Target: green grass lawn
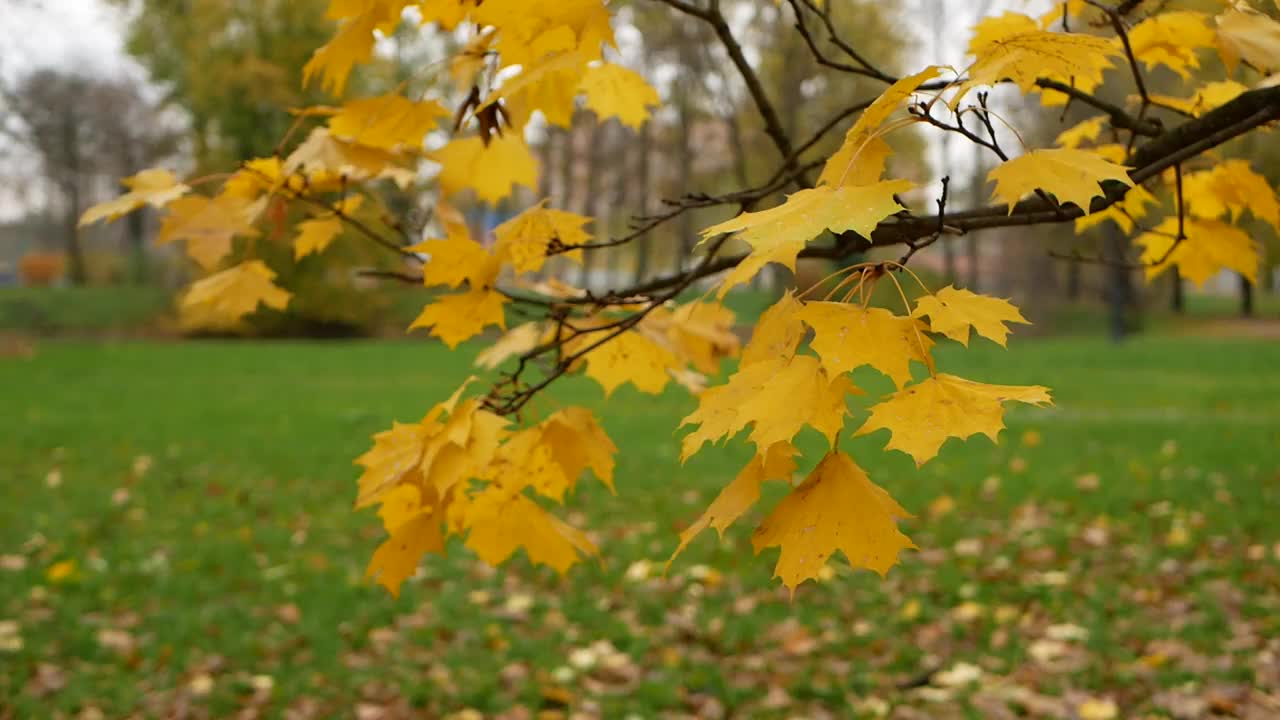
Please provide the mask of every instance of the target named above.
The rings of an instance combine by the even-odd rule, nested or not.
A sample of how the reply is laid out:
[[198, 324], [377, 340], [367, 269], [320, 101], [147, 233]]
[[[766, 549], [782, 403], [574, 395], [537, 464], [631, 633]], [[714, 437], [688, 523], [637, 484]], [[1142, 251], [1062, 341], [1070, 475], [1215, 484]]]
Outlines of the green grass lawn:
[[596, 407], [619, 448], [617, 497], [587, 481], [560, 514], [590, 530], [603, 548], [603, 564], [580, 566], [563, 579], [520, 558], [494, 572], [456, 546], [448, 559], [430, 559], [397, 601], [361, 577], [382, 530], [372, 513], [352, 513], [356, 472], [350, 463], [391, 420], [416, 420], [469, 373], [465, 358], [428, 343], [43, 343], [32, 360], [0, 359], [0, 483], [0, 718], [106, 715], [221, 717], [439, 717], [467, 709], [514, 719], [554, 710], [589, 717], [843, 717], [901, 706], [903, 717], [999, 717], [998, 709], [1069, 718], [1089, 698], [1108, 698], [1126, 718], [1164, 712], [1177, 702], [1267, 714], [1280, 686], [1280, 343], [1147, 337], [1117, 348], [1096, 340], [1015, 340], [1007, 353], [984, 341], [939, 352], [941, 368], [979, 380], [1051, 385], [1056, 408], [1011, 408], [1001, 443], [953, 441], [921, 471], [903, 455], [880, 452], [885, 433], [841, 443], [917, 517], [903, 524], [919, 547], [884, 579], [834, 562], [830, 579], [801, 587], [793, 602], [771, 576], [776, 550], [752, 557], [746, 521], [719, 542], [707, 532], [662, 576], [678, 533], [748, 459], [744, 442], [707, 450], [681, 467], [675, 426], [695, 401], [675, 390], [655, 399], [623, 389], [605, 406], [595, 385], [575, 378], [554, 389], [554, 399]]

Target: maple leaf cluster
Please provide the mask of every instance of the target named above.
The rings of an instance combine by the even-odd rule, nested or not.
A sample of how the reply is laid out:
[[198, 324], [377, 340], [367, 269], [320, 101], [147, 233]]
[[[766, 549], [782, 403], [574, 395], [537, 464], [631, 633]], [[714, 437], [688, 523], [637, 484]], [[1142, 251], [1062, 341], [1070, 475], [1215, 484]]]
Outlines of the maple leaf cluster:
[[[829, 450], [755, 529], [754, 547], [780, 547], [775, 574], [791, 589], [816, 576], [838, 550], [851, 564], [884, 574], [912, 543], [897, 526], [909, 514], [840, 447], [840, 439], [889, 430], [888, 447], [927, 463], [950, 438], [998, 437], [1006, 403], [1048, 404], [1047, 388], [984, 384], [938, 371], [931, 351], [943, 339], [967, 345], [972, 332], [1005, 346], [1010, 324], [1027, 322], [1010, 302], [949, 287], [903, 301], [902, 314], [867, 304], [872, 285], [910, 276], [909, 257], [948, 233], [993, 226], [1074, 220], [1079, 233], [1108, 221], [1137, 236], [1149, 278], [1173, 267], [1198, 284], [1224, 268], [1257, 277], [1257, 242], [1236, 224], [1246, 213], [1280, 230], [1280, 204], [1272, 187], [1242, 159], [1198, 165], [1195, 155], [1144, 161], [1138, 137], [1161, 137], [1146, 113], [1157, 108], [1201, 120], [1257, 91], [1231, 78], [1199, 85], [1187, 97], [1148, 94], [1141, 73], [1161, 66], [1186, 79], [1200, 69], [1201, 51], [1216, 51], [1230, 73], [1257, 72], [1262, 89], [1280, 83], [1280, 23], [1238, 1], [1213, 14], [1186, 10], [1158, 11], [1137, 19], [1096, 3], [1068, 0], [1040, 18], [1012, 11], [977, 23], [968, 49], [974, 61], [962, 71], [936, 66], [896, 79], [863, 64], [849, 71], [885, 81], [887, 89], [864, 107], [812, 182], [787, 143], [779, 141], [785, 184], [735, 196], [739, 213], [702, 231], [701, 261], [665, 282], [599, 295], [536, 276], [553, 256], [573, 260], [622, 242], [594, 238], [591, 218], [536, 202], [484, 238], [473, 238], [458, 208], [468, 199], [493, 204], [536, 186], [541, 169], [525, 138], [531, 124], [569, 127], [578, 106], [638, 129], [661, 99], [641, 74], [614, 62], [613, 6], [602, 0], [332, 0], [327, 13], [337, 31], [304, 68], [304, 79], [341, 96], [355, 67], [373, 61], [377, 39], [407, 24], [451, 34], [460, 43], [429, 90], [418, 96], [405, 89], [297, 111], [297, 123], [277, 155], [246, 160], [230, 175], [182, 180], [167, 170], [148, 170], [124, 181], [128, 193], [85, 212], [82, 223], [109, 221], [148, 205], [165, 211], [158, 243], [179, 242], [204, 274], [179, 301], [184, 321], [197, 326], [232, 326], [260, 308], [285, 309], [292, 297], [255, 251], [265, 223], [277, 223], [290, 210], [306, 212], [291, 239], [295, 262], [317, 262], [335, 242], [375, 242], [421, 270], [421, 283], [439, 291], [412, 324], [454, 348], [493, 329], [504, 332], [476, 358], [478, 367], [499, 374], [488, 391], [468, 394], [470, 382], [415, 423], [392, 425], [361, 458], [357, 508], [376, 507], [389, 537], [373, 555], [368, 572], [395, 594], [426, 553], [440, 553], [453, 535], [488, 563], [499, 564], [518, 551], [561, 572], [598, 550], [587, 534], [552, 515], [588, 470], [612, 491], [614, 445], [589, 411], [571, 406], [526, 419], [530, 401], [560, 376], [581, 371], [609, 395], [624, 384], [655, 395], [674, 383], [698, 396], [681, 456], [744, 432], [756, 451], [742, 471], [681, 536], [674, 557], [708, 526], [722, 532], [755, 504], [766, 481], [792, 482], [798, 466], [794, 439], [806, 427], [826, 437]], [[916, 216], [905, 199], [920, 188], [908, 179], [887, 177], [890, 135], [908, 126], [957, 133], [998, 155], [991, 208], [948, 217], [945, 186], [935, 219]], [[874, 244], [906, 243], [911, 251], [898, 262], [858, 263], [820, 301], [788, 293], [764, 313], [745, 347], [740, 347], [733, 314], [717, 301], [773, 263], [789, 268], [832, 234], [840, 259]], [[1000, 146], [983, 88], [1004, 83], [1038, 94], [1047, 107], [1078, 101], [1103, 112], [1061, 133], [1055, 146], [1008, 153]], [[377, 190], [379, 182], [435, 194], [432, 229], [405, 245]], [[866, 408], [866, 418], [848, 428], [854, 371], [867, 366], [890, 378], [898, 390]], [[1137, 115], [1093, 97], [1107, 73], [1127, 65], [1135, 78]], [[719, 10], [667, 3], [692, 19], [710, 20], [735, 59], [743, 56]], [[721, 270], [716, 301], [678, 302], [683, 293]], [[539, 317], [508, 330], [511, 305], [535, 309]], [[792, 3], [799, 25], [826, 6]], [[725, 359], [739, 362], [723, 384], [708, 386]], [[756, 206], [790, 184], [797, 190], [773, 208]], [[987, 128], [986, 137], [963, 124], [975, 118]], [[732, 260], [722, 253], [736, 244], [746, 252]]]

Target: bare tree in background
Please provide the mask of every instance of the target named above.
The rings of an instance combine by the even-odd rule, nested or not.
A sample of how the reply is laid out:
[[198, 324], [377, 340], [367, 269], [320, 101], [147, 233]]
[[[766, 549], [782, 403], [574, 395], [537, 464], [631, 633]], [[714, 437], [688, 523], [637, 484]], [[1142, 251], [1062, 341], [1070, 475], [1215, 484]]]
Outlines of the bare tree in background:
[[[173, 117], [145, 98], [140, 87], [126, 80], [93, 77], [55, 69], [40, 69], [20, 77], [11, 87], [0, 88], [0, 133], [32, 153], [42, 180], [53, 190], [46, 203], [56, 206], [61, 218], [61, 246], [67, 257], [69, 278], [73, 284], [84, 284], [87, 275], [78, 224], [81, 211], [95, 200], [100, 188], [114, 186], [115, 178], [131, 175], [176, 153], [182, 133]], [[140, 216], [130, 220], [128, 234], [135, 281], [145, 276], [144, 219]]]

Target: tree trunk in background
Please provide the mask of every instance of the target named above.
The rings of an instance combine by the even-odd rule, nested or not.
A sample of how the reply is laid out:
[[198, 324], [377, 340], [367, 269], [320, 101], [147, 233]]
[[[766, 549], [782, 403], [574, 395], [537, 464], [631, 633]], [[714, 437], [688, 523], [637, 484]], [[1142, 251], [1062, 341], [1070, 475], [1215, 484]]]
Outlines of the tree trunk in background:
[[[971, 207], [980, 207], [984, 204], [985, 196], [985, 170], [982, 160], [982, 148], [976, 145], [973, 149], [973, 174], [969, 185], [970, 195], [969, 202]], [[969, 233], [965, 237], [968, 266], [967, 283], [968, 289], [974, 292], [979, 292], [980, 277], [981, 271], [980, 265], [979, 238], [976, 233]]]
[[562, 130], [562, 145], [560, 149], [560, 196], [558, 200], [559, 209], [571, 210], [573, 206], [573, 189], [575, 150], [575, 131], [579, 115], [575, 114], [569, 128]]
[[552, 180], [554, 176], [552, 170], [554, 163], [554, 143], [559, 134], [558, 128], [548, 127], [547, 134], [537, 149], [537, 156], [542, 170], [539, 174], [538, 196], [539, 200], [550, 197], [553, 191]]
[[1240, 313], [1242, 317], [1252, 317], [1254, 314], [1254, 287], [1247, 277], [1239, 275], [1240, 289]]
[[132, 283], [136, 285], [143, 285], [147, 283], [148, 270], [145, 243], [145, 229], [146, 211], [139, 210], [128, 214], [127, 219], [127, 232], [128, 254], [130, 258]]
[[[677, 164], [680, 177], [680, 193], [681, 199], [692, 191], [693, 160], [692, 135], [694, 112], [686, 93], [678, 102]], [[680, 217], [678, 225], [678, 249], [673, 268], [679, 272], [693, 251], [696, 228], [692, 212], [686, 211]]]
[[1082, 275], [1081, 263], [1074, 260], [1067, 261], [1067, 271], [1066, 294], [1068, 300], [1073, 301], [1078, 301], [1081, 295]]
[[[606, 239], [612, 239], [615, 233], [626, 233], [626, 209], [629, 205], [628, 196], [631, 189], [631, 175], [627, 166], [627, 151], [634, 143], [629, 129], [614, 119], [610, 124], [611, 143], [608, 149], [608, 157], [612, 159], [613, 186], [603, 214], [606, 222], [603, 226], [598, 224], [598, 235]], [[619, 270], [623, 260], [623, 253], [614, 248], [605, 251], [611, 285], [621, 276]]]
[[[641, 220], [648, 215], [650, 198], [650, 169], [652, 149], [652, 125], [647, 121], [640, 129], [640, 136], [637, 148], [637, 184], [633, 216]], [[636, 255], [634, 274], [635, 283], [643, 282], [647, 278], [652, 250], [652, 230], [642, 236], [634, 243]]]
[[1129, 240], [1118, 228], [1108, 223], [1106, 228], [1105, 247], [1112, 264], [1108, 266], [1108, 281], [1106, 285], [1105, 297], [1108, 307], [1110, 337], [1117, 342], [1123, 340], [1131, 331], [1131, 315], [1135, 298], [1131, 270], [1127, 265]]
[[1170, 297], [1170, 308], [1173, 313], [1180, 315], [1185, 314], [1185, 298], [1183, 282], [1177, 267], [1172, 267], [1170, 273], [1171, 294]]
[[[607, 136], [599, 122], [592, 115], [584, 120], [587, 126], [586, 137], [586, 169], [581, 201], [578, 212], [588, 217], [595, 218], [598, 197], [595, 193], [599, 172], [601, 153], [598, 147]], [[592, 274], [598, 263], [600, 251], [583, 251], [582, 268], [582, 288], [592, 288]]]
[[66, 204], [64, 222], [64, 247], [68, 260], [69, 281], [74, 285], [85, 285], [87, 278], [87, 273], [83, 251], [80, 241], [78, 224], [81, 210], [81, 194], [80, 189], [81, 171], [79, 138], [75, 119], [68, 113], [62, 120], [62, 134], [63, 148], [67, 161], [65, 170], [68, 174], [61, 186]]

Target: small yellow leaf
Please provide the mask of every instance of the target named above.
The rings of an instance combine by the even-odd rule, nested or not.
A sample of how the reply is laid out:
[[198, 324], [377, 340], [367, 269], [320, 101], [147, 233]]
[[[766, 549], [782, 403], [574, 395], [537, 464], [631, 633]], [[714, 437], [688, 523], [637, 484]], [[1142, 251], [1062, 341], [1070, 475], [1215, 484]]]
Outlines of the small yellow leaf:
[[57, 584], [63, 583], [71, 579], [75, 575], [77, 568], [77, 564], [75, 560], [64, 560], [53, 564], [45, 571], [46, 578], [50, 583]]
[[935, 293], [918, 297], [912, 317], [930, 317], [930, 330], [947, 336], [967, 346], [971, 327], [981, 335], [1003, 346], [1007, 346], [1007, 337], [1010, 331], [1005, 323], [1029, 324], [1016, 307], [1006, 300], [973, 293], [968, 290], [948, 286]]
[[412, 149], [420, 148], [427, 133], [436, 128], [442, 119], [450, 117], [450, 112], [436, 100], [413, 101], [399, 94], [392, 93], [349, 101], [328, 121], [330, 132], [336, 137], [366, 146], [390, 150], [406, 147]]
[[356, 64], [368, 62], [372, 57], [374, 45], [374, 31], [382, 18], [373, 13], [367, 13], [348, 20], [341, 25], [337, 34], [328, 43], [316, 50], [303, 68], [304, 85], [317, 75], [322, 76], [322, 87], [334, 96], [342, 94], [351, 71]]
[[518, 184], [533, 189], [537, 185], [538, 163], [521, 137], [510, 133], [504, 136], [492, 138], [487, 147], [479, 137], [455, 138], [442, 148], [428, 155], [443, 166], [438, 179], [442, 191], [447, 195], [454, 195], [466, 189], [473, 189], [480, 200], [491, 203], [495, 203], [509, 196]]
[[899, 388], [911, 380], [910, 361], [915, 360], [932, 367], [929, 351], [934, 342], [925, 333], [927, 329], [922, 322], [906, 317], [901, 317], [881, 308], [865, 308], [854, 304], [830, 302], [809, 302], [800, 313], [801, 319], [816, 332], [810, 346], [819, 356], [826, 373], [834, 377], [867, 364], [889, 376]]
[[852, 566], [870, 569], [883, 576], [897, 562], [900, 551], [916, 547], [898, 528], [896, 520], [912, 517], [843, 452], [833, 452], [828, 454], [803, 483], [791, 491], [762, 522], [753, 535], [752, 542], [756, 553], [767, 547], [780, 546], [781, 550], [774, 574], [792, 591], [806, 580], [817, 578], [829, 557], [839, 549]]
[[617, 337], [594, 349], [586, 355], [587, 368], [586, 375], [597, 381], [604, 390], [607, 397], [620, 385], [630, 382], [640, 391], [651, 394], [661, 393], [670, 378], [668, 370], [676, 365], [676, 360], [670, 352], [639, 333], [628, 330]]
[[397, 527], [375, 552], [366, 571], [366, 577], [373, 578], [397, 598], [403, 581], [415, 573], [422, 556], [427, 553], [443, 554], [445, 548], [440, 515], [435, 512], [423, 512]]
[[465, 282], [474, 290], [488, 289], [494, 284], [501, 267], [501, 261], [492, 255], [468, 235], [454, 233], [443, 239], [431, 239], [409, 247], [408, 251], [427, 255], [423, 268], [424, 286], [443, 285], [454, 289]]
[[1171, 11], [1154, 14], [1135, 25], [1128, 33], [1131, 48], [1135, 57], [1149, 69], [1162, 65], [1174, 71], [1185, 80], [1190, 78], [1192, 70], [1200, 68], [1196, 50], [1202, 48], [1213, 48], [1217, 40], [1217, 34], [1208, 22], [1209, 18], [1205, 13], [1190, 11]]
[[1260, 262], [1258, 246], [1246, 232], [1237, 227], [1218, 220], [1187, 218], [1184, 223], [1185, 238], [1173, 248], [1178, 228], [1177, 217], [1170, 217], [1148, 232], [1137, 237], [1135, 242], [1145, 248], [1140, 259], [1146, 264], [1145, 273], [1148, 281], [1171, 267], [1176, 266], [1183, 277], [1200, 286], [1224, 269], [1235, 270], [1256, 283]]
[[156, 241], [161, 245], [185, 239], [187, 254], [207, 271], [213, 269], [231, 252], [233, 237], [254, 237], [259, 234], [253, 224], [260, 206], [247, 200], [223, 194], [213, 198], [197, 195], [185, 196], [168, 204], [169, 213], [163, 219]]
[[865, 186], [824, 186], [802, 190], [788, 197], [784, 204], [764, 211], [743, 214], [733, 219], [704, 229], [701, 234], [706, 239], [719, 234], [739, 232], [739, 238], [751, 246], [753, 251], [721, 282], [719, 293], [720, 298], [731, 288], [752, 278], [768, 263], [778, 263], [794, 270], [797, 256], [808, 242], [826, 230], [836, 233], [851, 231], [866, 236], [885, 218], [902, 209], [895, 196], [915, 186], [908, 180], [891, 180]]
[[1072, 202], [1088, 213], [1091, 198], [1104, 194], [1099, 183], [1105, 180], [1115, 180], [1128, 185], [1133, 184], [1125, 167], [1102, 159], [1097, 153], [1085, 150], [1058, 148], [1054, 149], [1037, 149], [993, 168], [988, 174], [988, 179], [996, 183], [993, 198], [997, 201], [1008, 202], [1010, 215], [1016, 203], [1024, 196], [1038, 189], [1051, 193], [1062, 203]]
[[523, 548], [532, 563], [545, 564], [563, 574], [584, 555], [595, 556], [599, 551], [586, 535], [549, 514], [537, 503], [520, 493], [513, 493], [499, 486], [491, 485], [474, 498], [467, 510], [465, 524], [470, 531], [465, 544], [487, 563], [495, 567], [508, 559], [517, 549]]
[[162, 169], [148, 169], [121, 181], [130, 191], [114, 199], [93, 206], [84, 212], [78, 223], [81, 228], [104, 219], [110, 222], [147, 204], [158, 208], [163, 207], [186, 194], [190, 189], [187, 185], [180, 183], [172, 172]]
[[528, 209], [494, 229], [496, 239], [495, 254], [508, 261], [517, 272], [536, 272], [541, 269], [546, 259], [556, 253], [580, 261], [582, 250], [564, 252], [564, 248], [587, 244], [593, 237], [583, 228], [592, 218], [562, 210], [545, 208], [545, 201]]
[[427, 305], [411, 325], [409, 329], [431, 327], [431, 335], [438, 337], [453, 350], [460, 343], [481, 333], [486, 326], [493, 324], [505, 329], [504, 306], [508, 299], [489, 288], [474, 287], [467, 292], [443, 295], [433, 303]]
[[328, 246], [343, 231], [342, 219], [335, 217], [308, 220], [298, 224], [298, 233], [294, 240], [294, 249], [295, 261], [309, 254], [323, 252]]
[[476, 366], [491, 370], [495, 369], [508, 359], [532, 350], [540, 344], [547, 328], [540, 322], [531, 322], [516, 327], [502, 336], [499, 340], [478, 354], [475, 361]]
[[882, 429], [889, 429], [893, 434], [885, 449], [903, 451], [912, 456], [917, 465], [922, 465], [937, 454], [944, 442], [950, 437], [966, 438], [974, 434], [985, 434], [995, 442], [1003, 426], [1003, 402], [1017, 401], [1035, 405], [1051, 404], [1048, 388], [1037, 386], [1007, 386], [983, 384], [946, 374], [940, 374], [900, 390], [882, 402], [870, 408], [871, 416], [855, 435], [860, 436]]
[[780, 443], [771, 447], [762, 454], [757, 454], [729, 485], [723, 488], [716, 498], [690, 526], [680, 533], [678, 546], [666, 563], [668, 569], [677, 556], [681, 554], [693, 539], [708, 527], [714, 528], [723, 539], [724, 531], [759, 500], [762, 483], [772, 480], [789, 480], [795, 471], [795, 448], [788, 443]]
[[1073, 85], [1087, 92], [1100, 84], [1104, 70], [1112, 66], [1111, 58], [1122, 52], [1107, 39], [1079, 33], [1062, 33], [1028, 29], [1023, 32], [1010, 23], [985, 37], [976, 60], [968, 70], [969, 80], [959, 87], [952, 101], [954, 107], [973, 86], [993, 85], [1007, 79], [1012, 81], [1025, 92], [1035, 89], [1038, 78], [1049, 78]]
[[873, 184], [880, 179], [890, 150], [887, 144], [875, 134], [878, 129], [898, 107], [923, 84], [939, 75], [942, 68], [931, 66], [918, 73], [902, 78], [885, 90], [879, 98], [860, 115], [858, 120], [848, 131], [840, 148], [828, 160], [819, 179], [820, 184], [836, 186]]
[[587, 68], [578, 88], [586, 97], [586, 106], [594, 111], [600, 119], [617, 118], [621, 123], [638, 130], [649, 117], [649, 107], [660, 105], [659, 93], [637, 72], [612, 63], [600, 63]]
[[[286, 177], [301, 173], [338, 178], [365, 179], [379, 176], [393, 166], [399, 159], [397, 155], [386, 150], [351, 142], [334, 136], [326, 127], [316, 127], [308, 136], [284, 161], [282, 171]], [[315, 187], [308, 183], [308, 189], [314, 191]]]
[[1097, 140], [1102, 131], [1106, 117], [1100, 115], [1086, 120], [1059, 134], [1054, 143], [1065, 148], [1078, 148], [1087, 143]]
[[231, 324], [257, 309], [260, 304], [281, 311], [289, 302], [292, 294], [273, 284], [275, 273], [259, 260], [251, 260], [204, 278], [194, 283], [180, 301], [182, 312], [191, 314], [209, 324]]

